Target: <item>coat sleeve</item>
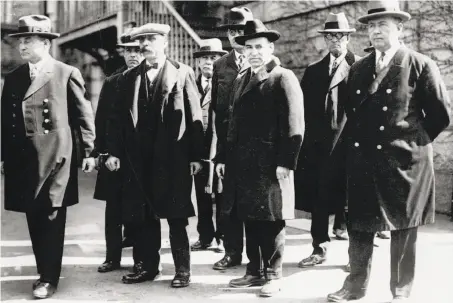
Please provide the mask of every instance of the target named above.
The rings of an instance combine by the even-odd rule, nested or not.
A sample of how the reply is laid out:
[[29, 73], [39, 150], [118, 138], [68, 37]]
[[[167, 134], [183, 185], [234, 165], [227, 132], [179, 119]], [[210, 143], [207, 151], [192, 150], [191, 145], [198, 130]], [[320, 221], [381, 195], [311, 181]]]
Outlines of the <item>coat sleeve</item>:
[[99, 98], [98, 105], [95, 116], [95, 127], [96, 131], [95, 148], [96, 153], [106, 153], [105, 135], [106, 129], [107, 117], [110, 111], [110, 108], [114, 103], [113, 97], [114, 98], [118, 95], [116, 89], [116, 81], [114, 81], [114, 77], [109, 77], [105, 79], [100, 92]]
[[429, 59], [420, 76], [417, 86], [421, 88], [421, 97], [422, 105], [425, 116], [423, 121], [423, 125], [431, 140], [434, 140], [440, 133], [444, 129], [449, 125], [450, 121], [449, 115], [450, 113], [450, 102], [448, 93], [445, 85], [441, 77], [440, 71], [434, 61]]
[[297, 78], [294, 73], [288, 70], [283, 73], [280, 79], [280, 83], [282, 96], [278, 111], [278, 120], [281, 138], [279, 142], [277, 160], [277, 165], [288, 168], [292, 170], [296, 170], [298, 157], [302, 143], [305, 127], [304, 117], [303, 94]]
[[5, 79], [2, 92], [1, 95], [1, 161], [4, 161], [4, 157], [5, 151], [7, 144], [6, 136], [8, 132], [9, 126], [8, 124], [7, 126], [7, 103], [9, 103], [8, 99], [10, 95], [10, 91], [11, 85], [9, 80], [9, 76], [6, 76]]
[[79, 70], [74, 67], [70, 76], [68, 86], [68, 101], [72, 103], [74, 117], [77, 122], [77, 126], [80, 130], [83, 150], [84, 150], [84, 157], [89, 157], [94, 149], [95, 132], [94, 117], [91, 102], [85, 98], [85, 90], [84, 81]]
[[189, 67], [186, 75], [184, 87], [184, 95], [186, 123], [189, 134], [190, 146], [190, 151], [189, 158], [191, 162], [200, 161], [203, 157], [203, 135], [202, 112], [200, 102], [200, 98], [197, 87], [193, 70]]

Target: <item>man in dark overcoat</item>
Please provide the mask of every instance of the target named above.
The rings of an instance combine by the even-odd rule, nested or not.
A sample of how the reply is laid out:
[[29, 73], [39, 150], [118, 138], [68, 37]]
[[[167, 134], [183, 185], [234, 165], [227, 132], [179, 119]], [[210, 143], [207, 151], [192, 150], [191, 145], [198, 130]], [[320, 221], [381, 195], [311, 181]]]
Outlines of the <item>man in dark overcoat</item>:
[[[131, 28], [120, 37], [121, 42], [116, 45], [124, 49], [124, 54], [125, 66], [118, 70], [111, 76], [105, 79], [104, 83], [101, 90], [95, 118], [96, 134], [95, 149], [100, 158], [99, 169], [93, 198], [106, 201], [105, 218], [106, 261], [98, 267], [98, 272], [104, 273], [120, 268], [121, 256], [123, 246], [123, 242], [121, 197], [121, 180], [120, 175], [117, 171], [110, 172], [102, 161], [109, 155], [105, 151], [105, 138], [106, 124], [109, 110], [114, 102], [121, 102], [120, 100], [115, 101], [119, 94], [118, 80], [121, 74], [126, 70], [137, 66], [143, 59], [138, 41], [131, 41], [131, 32], [136, 28]], [[129, 238], [131, 229], [124, 227], [125, 236], [129, 231]], [[135, 265], [140, 260], [134, 260]]]
[[[261, 21], [256, 19], [246, 23], [243, 36], [236, 37], [236, 42], [245, 46], [247, 58], [251, 67], [241, 73], [234, 83], [232, 96], [233, 100], [233, 107], [229, 121], [226, 145], [218, 150], [218, 163], [225, 163], [224, 202], [221, 215], [234, 216], [245, 223], [246, 243], [246, 250], [249, 261], [245, 276], [229, 281], [232, 287], [245, 287], [264, 284], [260, 291], [260, 296], [270, 297], [279, 292], [285, 240], [285, 219], [294, 219], [294, 172], [303, 138], [304, 126], [303, 94], [295, 74], [289, 70], [281, 67], [273, 55], [274, 43], [280, 36], [278, 32], [267, 29]], [[263, 263], [263, 272], [260, 270]]]
[[142, 263], [134, 273], [123, 277], [123, 283], [137, 283], [155, 279], [159, 274], [161, 239], [160, 218], [166, 218], [170, 228], [170, 241], [176, 274], [171, 283], [172, 287], [187, 287], [190, 282], [190, 246], [187, 232], [188, 218], [195, 215], [194, 206], [191, 199], [192, 195], [193, 177], [201, 168], [200, 162], [203, 151], [203, 130], [200, 103], [193, 70], [189, 67], [166, 57], [165, 52], [168, 42], [169, 25], [149, 23], [138, 28], [131, 38], [139, 40], [141, 50], [145, 58], [141, 64], [123, 73], [119, 79], [120, 95], [107, 122], [106, 144], [109, 155], [105, 165], [112, 171], [119, 170], [122, 180], [121, 202], [124, 223], [134, 225], [134, 246]]
[[[240, 8], [232, 8], [227, 16], [227, 22], [220, 27], [227, 30], [227, 34], [232, 50], [221, 58], [215, 62], [212, 83], [212, 97], [211, 108], [212, 112], [209, 117], [209, 122], [207, 131], [205, 136], [208, 148], [207, 152], [209, 160], [216, 155], [217, 144], [225, 144], [229, 118], [229, 114], [232, 107], [230, 95], [232, 91], [232, 86], [240, 71], [245, 70], [249, 65], [244, 54], [244, 47], [236, 43], [234, 38], [243, 34], [244, 26], [246, 22], [253, 19], [253, 13], [246, 7]], [[224, 227], [224, 243], [225, 253], [224, 257], [213, 265], [213, 269], [218, 270], [224, 270], [241, 264], [244, 238], [244, 224], [235, 217], [225, 218], [221, 219]], [[216, 194], [216, 201], [217, 205], [222, 204], [223, 197], [222, 190], [222, 182], [224, 170], [224, 164], [220, 164], [216, 163], [216, 174], [219, 178], [219, 189]], [[215, 158], [213, 162], [217, 162]]]
[[[212, 189], [217, 182], [217, 178], [214, 174], [214, 166], [212, 159], [206, 158], [204, 161], [202, 170], [195, 176], [195, 184], [198, 207], [198, 215], [197, 230], [199, 234], [199, 239], [191, 245], [191, 251], [205, 250], [212, 247], [212, 243], [214, 238], [216, 239], [216, 245], [213, 249], [217, 252], [224, 252], [222, 242], [223, 233], [218, 215], [220, 211], [219, 202], [216, 208], [216, 226], [214, 226], [213, 218], [213, 194]], [[196, 81], [197, 86], [200, 94], [200, 102], [202, 113], [203, 130], [206, 132], [208, 125], [211, 99], [213, 68], [214, 62], [227, 53], [223, 50], [221, 41], [216, 38], [204, 40], [199, 50], [193, 54], [197, 62], [197, 66], [200, 74]], [[206, 189], [208, 185], [212, 190]]]
[[330, 214], [335, 214], [334, 231], [337, 238], [341, 240], [346, 239], [346, 216], [345, 212], [346, 200], [345, 147], [343, 143], [343, 131], [346, 123], [345, 106], [347, 99], [346, 81], [351, 65], [360, 58], [347, 49], [351, 33], [356, 31], [350, 27], [347, 19], [344, 13], [335, 14], [330, 13], [324, 25], [324, 29], [317, 31], [323, 34], [329, 53], [322, 59], [310, 65], [305, 72], [301, 82], [305, 101], [306, 133], [299, 157], [299, 163], [295, 175], [296, 199], [296, 209], [312, 212], [311, 230], [313, 250], [312, 254], [298, 263], [300, 267], [308, 267], [323, 263], [326, 259], [326, 255], [330, 239], [328, 231]]
[[60, 35], [51, 31], [51, 21], [48, 17], [40, 15], [28, 15], [20, 18], [18, 32], [9, 36], [18, 38], [18, 47], [21, 56], [27, 63], [23, 64], [6, 76], [1, 102], [1, 155], [4, 162], [5, 186], [4, 209], [25, 213], [38, 271], [40, 277], [33, 285], [33, 295], [37, 298], [46, 298], [52, 296], [58, 286], [62, 262], [67, 207], [78, 203], [77, 157], [75, 131], [80, 131], [84, 157], [82, 167], [87, 173], [95, 167], [95, 161], [91, 156], [95, 138], [94, 119], [91, 104], [85, 97], [84, 81], [79, 70], [56, 60], [49, 53], [52, 39]]
[[406, 301], [410, 295], [415, 273], [417, 226], [434, 222], [435, 207], [433, 155], [432, 142], [449, 123], [449, 96], [438, 68], [433, 60], [400, 44], [399, 39], [403, 30], [403, 22], [410, 19], [410, 13], [401, 11], [397, 1], [370, 1], [367, 15], [359, 18], [359, 22], [367, 25], [370, 40], [376, 50], [352, 66], [348, 80], [348, 101], [346, 109], [348, 117], [347, 140], [347, 158], [348, 230], [350, 239], [349, 252], [351, 271], [345, 281], [342, 289], [327, 296], [330, 302], [343, 302], [360, 298], [365, 295], [369, 280], [373, 249], [373, 239], [376, 232], [383, 230], [391, 230], [390, 259], [390, 289], [395, 303]]

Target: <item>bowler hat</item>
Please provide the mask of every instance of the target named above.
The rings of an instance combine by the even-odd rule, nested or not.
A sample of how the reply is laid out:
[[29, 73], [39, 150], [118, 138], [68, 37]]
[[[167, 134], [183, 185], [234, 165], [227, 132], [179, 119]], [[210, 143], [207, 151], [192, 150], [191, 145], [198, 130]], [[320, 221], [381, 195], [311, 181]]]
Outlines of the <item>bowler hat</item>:
[[18, 21], [18, 32], [13, 34], [8, 35], [11, 37], [19, 37], [30, 36], [35, 35], [44, 37], [49, 39], [53, 39], [58, 37], [61, 35], [58, 33], [51, 33], [51, 20], [47, 16], [41, 15], [28, 15], [21, 17]]
[[387, 17], [385, 16], [395, 17], [401, 19], [403, 22], [411, 19], [411, 15], [408, 13], [400, 10], [399, 4], [398, 0], [384, 0], [376, 1], [372, 0], [374, 1], [369, 1], [367, 15], [358, 18], [358, 21], [364, 24], [367, 24], [369, 20], [381, 17]]
[[148, 35], [156, 34], [167, 35], [170, 31], [170, 26], [166, 24], [151, 23], [147, 23], [137, 28], [131, 35], [131, 39], [134, 40], [141, 36]]
[[211, 38], [213, 39], [208, 39], [202, 40], [202, 44], [199, 50], [199, 51], [194, 52], [193, 55], [196, 58], [201, 57], [207, 55], [219, 55], [221, 56], [227, 54], [228, 52], [223, 50], [221, 41], [217, 38]]
[[278, 40], [280, 37], [280, 33], [276, 31], [272, 30], [268, 30], [262, 22], [261, 20], [255, 19], [251, 21], [247, 21], [244, 30], [244, 35], [235, 37], [235, 42], [241, 45], [245, 45], [245, 42], [248, 40], [261, 37], [265, 37], [271, 42]]
[[132, 41], [131, 36], [137, 29], [137, 27], [132, 27], [121, 35], [120, 38], [120, 43], [117, 44], [118, 47], [140, 47], [140, 45], [138, 41], [137, 40], [133, 40]]
[[230, 10], [226, 18], [226, 24], [221, 25], [218, 27], [222, 28], [243, 29], [247, 21], [249, 21], [253, 20], [253, 14], [250, 10], [249, 8], [245, 7], [235, 7]]
[[318, 30], [318, 32], [322, 33], [343, 32], [347, 33], [354, 32], [357, 30], [354, 28], [350, 28], [349, 25], [348, 21], [344, 13], [342, 12], [341, 12], [337, 14], [331, 13], [330, 13], [327, 18], [324, 25], [324, 30]]

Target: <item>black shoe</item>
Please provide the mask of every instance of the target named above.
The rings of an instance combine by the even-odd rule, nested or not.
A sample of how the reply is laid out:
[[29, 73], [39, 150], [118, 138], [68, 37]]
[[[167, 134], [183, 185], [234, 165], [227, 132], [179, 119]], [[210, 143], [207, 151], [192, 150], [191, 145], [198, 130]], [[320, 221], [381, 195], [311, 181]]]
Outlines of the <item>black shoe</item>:
[[150, 272], [143, 269], [141, 265], [137, 264], [135, 273], [129, 274], [122, 277], [122, 282], [125, 284], [132, 284], [141, 283], [147, 281], [152, 281], [158, 279], [161, 275], [160, 271], [158, 271], [154, 273], [150, 273]]
[[133, 244], [132, 240], [128, 239], [130, 238], [125, 237], [124, 239], [123, 237], [122, 244], [122, 248], [131, 247], [133, 246]]
[[110, 272], [115, 270], [120, 269], [120, 263], [115, 262], [111, 261], [106, 261], [98, 267], [98, 272], [103, 273]]
[[41, 299], [45, 299], [50, 297], [54, 294], [56, 290], [56, 286], [53, 285], [47, 282], [44, 282], [40, 281], [36, 286], [33, 291], [33, 296], [36, 298]]
[[241, 265], [242, 260], [242, 256], [234, 258], [228, 255], [225, 255], [224, 257], [213, 265], [213, 269], [218, 270], [223, 270], [234, 267], [240, 265]]
[[358, 300], [364, 297], [366, 293], [362, 292], [359, 293], [353, 292], [345, 288], [343, 288], [338, 291], [334, 293], [332, 293], [327, 296], [328, 302], [346, 302], [352, 300]]
[[316, 266], [314, 265], [322, 264], [326, 259], [325, 253], [324, 255], [317, 254], [313, 254], [306, 258], [304, 259], [298, 263], [298, 266], [302, 268], [311, 267]]
[[189, 273], [176, 273], [176, 274], [171, 283], [171, 287], [176, 288], [181, 288], [189, 286], [190, 282], [191, 282], [191, 278]]
[[34, 291], [39, 284], [41, 282], [40, 279], [38, 279], [33, 283], [32, 288]]
[[204, 242], [200, 240], [199, 240], [192, 244], [191, 247], [191, 251], [197, 251], [206, 250], [212, 246], [212, 240], [210, 243]]
[[259, 276], [256, 276], [247, 274], [240, 278], [233, 279], [229, 282], [229, 286], [235, 288], [245, 288], [253, 286], [262, 286], [266, 283], [265, 279]]

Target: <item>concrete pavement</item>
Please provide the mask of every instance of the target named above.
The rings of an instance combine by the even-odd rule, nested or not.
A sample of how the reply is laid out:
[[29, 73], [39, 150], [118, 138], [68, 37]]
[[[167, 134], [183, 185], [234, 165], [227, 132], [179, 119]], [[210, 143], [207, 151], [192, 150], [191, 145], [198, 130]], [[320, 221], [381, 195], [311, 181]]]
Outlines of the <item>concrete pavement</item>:
[[[245, 273], [246, 256], [244, 251], [243, 266], [222, 272], [212, 270], [211, 265], [223, 256], [211, 251], [192, 253], [192, 283], [188, 288], [174, 289], [169, 286], [174, 273], [168, 239], [168, 226], [163, 220], [163, 247], [162, 251], [163, 277], [156, 281], [133, 285], [121, 284], [121, 276], [127, 273], [132, 264], [131, 249], [123, 250], [122, 270], [103, 274], [97, 273], [97, 266], [104, 261], [105, 247], [103, 231], [104, 217], [104, 202], [92, 199], [95, 177], [95, 173], [80, 176], [81, 203], [69, 209], [68, 215], [62, 276], [58, 291], [48, 302], [103, 302], [107, 301], [128, 302], [167, 302], [182, 301], [202, 303], [211, 300], [218, 302], [245, 301], [288, 302], [311, 303], [326, 302], [326, 295], [341, 288], [343, 281], [347, 274], [342, 270], [347, 262], [347, 241], [332, 240], [327, 263], [311, 269], [301, 269], [296, 266], [299, 261], [310, 254], [312, 249], [309, 231], [310, 220], [301, 219], [288, 222], [287, 237], [284, 260], [284, 276], [283, 291], [275, 297], [266, 299], [257, 297], [259, 288], [235, 289], [227, 287], [229, 280], [241, 276]], [[453, 301], [451, 289], [453, 278], [453, 223], [445, 216], [438, 215], [436, 224], [420, 228], [418, 244], [416, 276], [413, 292], [413, 302], [447, 303]], [[0, 298], [2, 302], [21, 302], [32, 300], [31, 285], [36, 278], [35, 263], [24, 215], [16, 213], [4, 211], [2, 205], [1, 218], [1, 294]], [[370, 287], [367, 296], [358, 302], [383, 303], [392, 300], [389, 288], [389, 240], [375, 239], [378, 245], [375, 249]], [[197, 239], [196, 218], [190, 218], [190, 235], [192, 243]]]

